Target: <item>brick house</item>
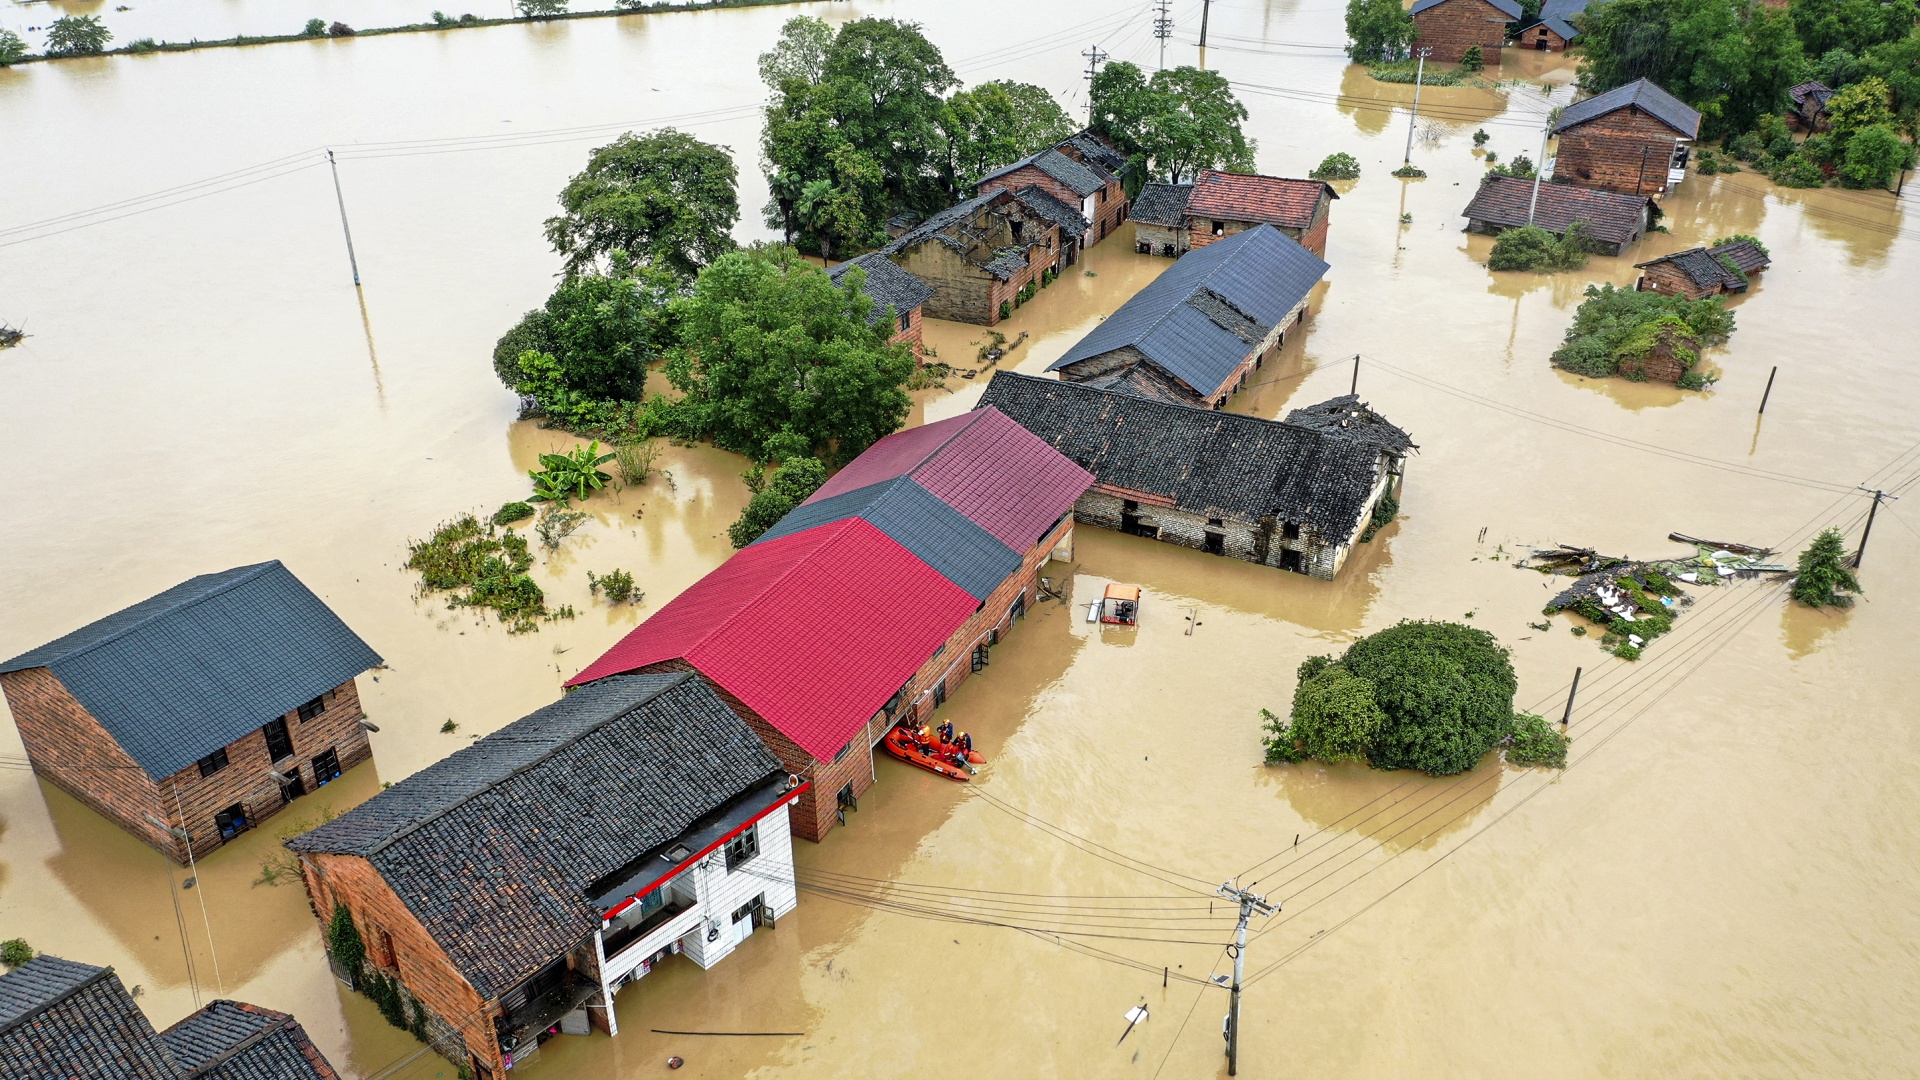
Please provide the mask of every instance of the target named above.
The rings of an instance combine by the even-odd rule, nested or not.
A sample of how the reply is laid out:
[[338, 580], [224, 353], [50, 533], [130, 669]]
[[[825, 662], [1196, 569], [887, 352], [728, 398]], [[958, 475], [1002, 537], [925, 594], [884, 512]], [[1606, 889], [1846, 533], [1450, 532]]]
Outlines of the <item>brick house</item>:
[[1580, 32], [1573, 19], [1586, 12], [1591, 0], [1547, 0], [1540, 6], [1538, 18], [1520, 28], [1513, 36], [1514, 46], [1538, 51], [1562, 52], [1577, 43]]
[[1701, 114], [1644, 78], [1568, 106], [1552, 131], [1559, 137], [1552, 178], [1557, 181], [1640, 195], [1662, 195], [1684, 180], [1692, 141], [1697, 137]]
[[1036, 599], [1040, 564], [1071, 553], [1072, 507], [1093, 478], [1004, 416], [987, 409], [897, 433], [876, 443], [763, 536], [675, 598], [569, 682], [576, 687], [627, 671], [698, 671], [745, 720], [789, 773], [809, 782], [790, 817], [795, 835], [818, 842], [877, 779], [874, 747], [895, 724], [924, 722], [964, 680], [987, 665], [990, 651]]
[[1509, 25], [1523, 19], [1523, 8], [1514, 0], [1418, 0], [1409, 11], [1416, 28], [1415, 48], [1431, 50], [1429, 60], [1459, 63], [1469, 48], [1479, 46], [1483, 63], [1491, 68], [1499, 64]]
[[877, 252], [931, 289], [922, 309], [930, 317], [990, 326], [1000, 321], [1003, 304], [1009, 312], [1020, 303], [1019, 293], [1030, 284], [1037, 286], [1045, 271], [1074, 264], [1087, 225], [1077, 209], [1030, 185], [1019, 190], [996, 189], [939, 212], [888, 243]]
[[1462, 214], [1468, 219], [1467, 232], [1495, 235], [1528, 224], [1531, 209], [1533, 224], [1561, 237], [1576, 222], [1601, 254], [1616, 255], [1640, 240], [1661, 212], [1650, 197], [1560, 183], [1542, 183], [1536, 186], [1533, 180], [1488, 173]]
[[383, 661], [279, 561], [274, 561], [197, 577], [1, 664], [0, 682], [34, 771], [178, 862], [199, 858], [372, 755], [354, 677]]
[[293, 1016], [225, 999], [215, 1000], [162, 1032], [156, 1032], [111, 967], [99, 967], [42, 955], [0, 976], [0, 1078], [7, 1080], [337, 1080], [338, 1075]]
[[922, 345], [924, 303], [932, 296], [932, 289], [876, 252], [835, 265], [828, 272], [835, 285], [842, 285], [848, 271], [857, 267], [865, 273], [864, 288], [873, 305], [870, 322], [888, 319], [895, 329], [889, 341], [908, 343], [918, 355]]
[[1065, 380], [1201, 407], [1220, 408], [1284, 341], [1286, 332], [1303, 320], [1311, 291], [1328, 269], [1328, 264], [1271, 226], [1262, 224], [1186, 254], [1070, 348], [1048, 368]]
[[1088, 224], [1084, 246], [1093, 246], [1118, 229], [1127, 216], [1128, 204], [1119, 174], [1127, 158], [1099, 136], [1083, 131], [1031, 156], [991, 172], [976, 185], [976, 194], [983, 195], [995, 190], [1017, 191], [1034, 186], [1076, 210]]
[[1195, 250], [1263, 223], [1272, 227], [1324, 259], [1331, 202], [1339, 197], [1327, 182], [1204, 170], [1196, 177], [1184, 211], [1187, 228], [1186, 250]]
[[1796, 121], [1803, 130], [1813, 133], [1829, 129], [1830, 123], [1826, 109], [1836, 91], [1817, 81], [1811, 81], [1791, 87], [1787, 93], [1793, 105], [1787, 110], [1787, 116]]
[[1067, 457], [1094, 473], [1094, 486], [1075, 503], [1074, 518], [1079, 522], [1330, 580], [1335, 577], [1383, 497], [1401, 492], [1406, 454], [1415, 448], [1406, 434], [1350, 395], [1293, 411], [1284, 422], [1216, 411], [1003, 371], [991, 380], [980, 405], [1001, 410]]
[[1644, 273], [1635, 285], [1638, 290], [1659, 292], [1695, 300], [1714, 295], [1742, 293], [1749, 288], [1749, 276], [1768, 269], [1771, 257], [1758, 245], [1748, 240], [1738, 240], [1709, 248], [1697, 247], [1634, 265]]
[[1137, 253], [1176, 258], [1188, 251], [1186, 209], [1193, 190], [1193, 184], [1148, 183], [1142, 187], [1132, 206], [1130, 220], [1134, 227], [1135, 248]]
[[682, 955], [706, 970], [797, 904], [786, 812], [800, 792], [752, 733], [702, 680], [686, 674], [618, 675], [581, 688], [375, 795], [343, 816], [286, 842], [300, 857], [304, 881], [324, 927], [344, 905], [360, 934], [370, 970], [398, 980], [436, 1052], [486, 1078], [528, 1061], [553, 1034], [619, 1033], [613, 996], [672, 955]]

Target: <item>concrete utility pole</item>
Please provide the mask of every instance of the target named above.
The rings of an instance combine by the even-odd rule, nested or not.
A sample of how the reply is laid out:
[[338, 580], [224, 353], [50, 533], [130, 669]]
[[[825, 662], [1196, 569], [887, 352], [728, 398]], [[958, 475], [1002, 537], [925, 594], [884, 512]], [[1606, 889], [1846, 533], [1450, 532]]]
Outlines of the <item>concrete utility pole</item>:
[[1154, 35], [1159, 41], [1159, 70], [1165, 70], [1166, 49], [1174, 24], [1171, 18], [1170, 5], [1172, 0], [1156, 0], [1155, 10], [1156, 14], [1153, 25]]
[[1198, 42], [1199, 48], [1199, 65], [1202, 70], [1206, 70], [1206, 63], [1205, 54], [1207, 46], [1209, 15], [1211, 0], [1203, 0], [1203, 6], [1202, 19]]
[[1569, 727], [1580, 680], [1583, 668], [1577, 666], [1569, 691], [1562, 722], [1563, 730]]
[[1852, 561], [1853, 567], [1857, 569], [1861, 566], [1866, 545], [1871, 533], [1878, 507], [1883, 500], [1898, 498], [1882, 490], [1861, 488], [1861, 490], [1869, 490], [1874, 497], [1865, 526], [1860, 544]]
[[1235, 944], [1231, 949], [1234, 967], [1231, 989], [1230, 1008], [1225, 1021], [1223, 1033], [1225, 1038], [1229, 1077], [1237, 1075], [1239, 1017], [1248, 921], [1251, 915], [1269, 916], [1279, 909], [1278, 904], [1270, 905], [1265, 902], [1264, 897], [1236, 887], [1232, 882], [1225, 882], [1217, 890], [1220, 895], [1237, 903], [1240, 908]]
[[1411, 146], [1413, 141], [1425, 60], [1431, 54], [1431, 47], [1417, 50], [1416, 86], [1409, 122], [1409, 128], [1405, 153], [1403, 159], [1403, 166], [1410, 165]]
[[1101, 65], [1111, 56], [1103, 50], [1096, 44], [1079, 54], [1088, 59], [1088, 66], [1085, 78], [1089, 84], [1088, 108], [1089, 122], [1093, 117], [1093, 97], [1091, 89], [1091, 84]]
[[350, 263], [354, 283], [358, 288], [361, 283], [357, 268], [357, 260], [354, 253], [343, 195], [333, 152], [329, 149], [326, 153], [335, 186]]
[[1534, 224], [1535, 214], [1540, 187], [1543, 177], [1548, 143], [1552, 126], [1550, 122], [1543, 130], [1539, 157], [1535, 164], [1535, 177], [1530, 200], [1527, 224], [1530, 226]]

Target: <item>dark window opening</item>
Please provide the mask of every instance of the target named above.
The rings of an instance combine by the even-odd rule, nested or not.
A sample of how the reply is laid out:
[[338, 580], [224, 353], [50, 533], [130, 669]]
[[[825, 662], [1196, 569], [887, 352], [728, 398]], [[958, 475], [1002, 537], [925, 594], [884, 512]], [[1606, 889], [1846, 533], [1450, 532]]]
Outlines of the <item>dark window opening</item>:
[[270, 761], [278, 761], [292, 755], [294, 751], [287, 724], [283, 717], [272, 721], [262, 727], [263, 732]]
[[832, 760], [835, 764], [840, 761], [849, 753], [851, 746], [851, 740], [837, 751]]
[[307, 791], [300, 772], [297, 763], [287, 772], [285, 780], [279, 781], [279, 785], [283, 800], [289, 802], [304, 795]]
[[750, 861], [759, 854], [757, 824], [749, 826], [725, 844], [725, 859], [726, 869], [730, 872]]
[[325, 708], [325, 695], [323, 694], [299, 706], [297, 712], [299, 720], [303, 722], [311, 720], [321, 714]]
[[1282, 570], [1299, 573], [1304, 573], [1302, 552], [1292, 549], [1282, 549], [1279, 566]]
[[911, 329], [911, 319], [912, 313], [910, 311], [900, 314], [898, 322], [900, 332], [909, 332]]
[[1215, 220], [1211, 222], [1211, 234], [1217, 237], [1224, 235], [1225, 223], [1221, 221]]
[[1016, 619], [1024, 616], [1026, 609], [1026, 594], [1024, 590], [1017, 596], [1010, 609], [1010, 618]]
[[984, 669], [989, 663], [989, 650], [987, 644], [982, 644], [975, 647], [972, 654], [971, 671], [977, 673]]
[[1017, 221], [1010, 221], [1010, 227], [1013, 240], [1015, 244], [1021, 244], [1023, 239], [1024, 223]]
[[934, 686], [932, 699], [934, 708], [938, 708], [945, 703], [947, 695], [946, 692], [946, 686], [944, 680]]
[[1208, 526], [1219, 527], [1223, 526], [1223, 518], [1209, 518], [1207, 522]]
[[329, 748], [313, 758], [311, 764], [316, 786], [323, 786], [342, 775], [336, 750]]
[[222, 840], [231, 840], [247, 830], [250, 824], [243, 804], [235, 804], [216, 814], [216, 826]]
[[906, 698], [907, 689], [904, 685], [886, 703], [883, 710], [886, 716], [890, 719], [896, 715]]
[[1225, 537], [1223, 533], [1209, 531], [1204, 534], [1205, 551], [1211, 554], [1224, 555], [1224, 545]]
[[230, 763], [225, 749], [223, 748], [197, 761], [202, 778], [210, 776], [224, 768]]
[[838, 822], [844, 825], [846, 821], [846, 810], [851, 809], [857, 812], [858, 806], [852, 783], [848, 782], [836, 795], [836, 817]]
[[1174, 244], [1168, 243], [1163, 246], [1161, 254], [1165, 257], [1173, 258], [1178, 256], [1177, 250]]
[[1139, 504], [1136, 500], [1125, 500], [1123, 503], [1123, 512], [1128, 513], [1138, 512]]
[[1283, 525], [1282, 534], [1284, 539], [1298, 539], [1301, 535], [1301, 527], [1299, 523], [1293, 522], [1288, 522]]

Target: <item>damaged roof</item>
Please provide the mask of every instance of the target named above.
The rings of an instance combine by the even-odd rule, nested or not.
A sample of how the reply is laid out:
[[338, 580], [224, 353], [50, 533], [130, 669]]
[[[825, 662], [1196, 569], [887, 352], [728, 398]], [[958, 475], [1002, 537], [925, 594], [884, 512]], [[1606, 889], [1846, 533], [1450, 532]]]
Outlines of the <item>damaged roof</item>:
[[1196, 178], [1186, 208], [1188, 217], [1261, 222], [1288, 229], [1305, 229], [1311, 226], [1322, 198], [1338, 199], [1337, 193], [1325, 181], [1293, 179], [1253, 174], [1239, 174], [1205, 169]]
[[1101, 190], [1113, 180], [1111, 174], [1097, 164], [1091, 165], [1073, 159], [1062, 153], [1055, 147], [1051, 147], [995, 170], [984, 176], [976, 187], [983, 186], [1019, 170], [1031, 166], [1085, 198]]
[[1690, 140], [1697, 135], [1702, 114], [1646, 78], [1641, 78], [1632, 82], [1567, 106], [1552, 131], [1557, 134], [1624, 108], [1637, 108]]
[[[1648, 197], [1565, 183], [1544, 182], [1538, 185], [1538, 203], [1533, 212], [1533, 223], [1555, 234], [1563, 234], [1575, 222], [1581, 223], [1590, 237], [1611, 244], [1627, 244], [1643, 234], [1649, 206], [1657, 205]], [[1529, 206], [1533, 204], [1535, 185], [1532, 180], [1488, 173], [1462, 214], [1469, 219], [1503, 227], [1521, 227], [1528, 223]]]
[[1125, 165], [1127, 157], [1102, 137], [1087, 130], [1082, 130], [1055, 146], [1064, 152], [1075, 151], [1088, 163], [1099, 167], [1116, 175]]
[[888, 307], [892, 308], [897, 316], [921, 307], [934, 291], [917, 277], [875, 252], [839, 264], [828, 271], [830, 277], [837, 286], [850, 269], [857, 267], [866, 272], [865, 291], [874, 304], [868, 322], [879, 322]]
[[1347, 394], [1289, 412], [1283, 423], [1357, 441], [1394, 456], [1403, 456], [1410, 450], [1417, 449], [1407, 432], [1390, 422], [1353, 394]]
[[378, 793], [351, 812], [285, 842], [293, 851], [361, 856], [369, 861], [483, 999], [494, 999], [578, 943], [601, 923], [587, 890], [595, 881], [682, 834], [695, 821], [763, 782], [781, 767], [742, 719], [697, 674], [618, 674], [587, 684]]
[[1077, 240], [1089, 229], [1089, 223], [1078, 209], [1068, 204], [1035, 185], [1029, 185], [1019, 189], [1015, 194], [1017, 200], [1043, 218], [1060, 227], [1065, 234]]
[[182, 1080], [334, 1080], [338, 1075], [292, 1015], [222, 998], [179, 1021], [160, 1036], [183, 1066]]
[[[1670, 262], [1697, 286], [1723, 289], [1729, 292], [1745, 291], [1749, 284], [1742, 271], [1738, 273], [1731, 269], [1716, 256], [1717, 249], [1711, 250], [1701, 247], [1695, 247], [1636, 264], [1635, 268], [1644, 268]], [[1724, 245], [1723, 248], [1732, 248], [1737, 245]], [[1760, 268], [1765, 265], [1763, 256]]]
[[1177, 228], [1185, 226], [1185, 214], [1193, 188], [1191, 183], [1181, 184], [1150, 183], [1143, 186], [1131, 209], [1130, 220], [1145, 224]]
[[1273, 514], [1279, 521], [1309, 525], [1328, 542], [1344, 543], [1355, 534], [1377, 478], [1383, 430], [1328, 430], [1323, 413], [1309, 426], [1165, 402], [1074, 383], [997, 371], [980, 403], [1000, 410], [1094, 474], [1097, 484], [1167, 498], [1179, 509], [1201, 516], [1255, 519]]
[[1708, 254], [1731, 263], [1744, 274], [1758, 273], [1770, 266], [1770, 254], [1756, 242], [1746, 239], [1737, 239], [1707, 249]]

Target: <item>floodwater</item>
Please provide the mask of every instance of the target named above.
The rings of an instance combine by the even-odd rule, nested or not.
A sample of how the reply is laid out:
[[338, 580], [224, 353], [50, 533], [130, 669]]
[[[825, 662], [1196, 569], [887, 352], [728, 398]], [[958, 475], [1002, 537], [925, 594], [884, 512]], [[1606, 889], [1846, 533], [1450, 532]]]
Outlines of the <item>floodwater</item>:
[[[1283, 905], [1248, 948], [1242, 1076], [1903, 1075], [1920, 1059], [1920, 921], [1907, 868], [1920, 859], [1913, 700], [1920, 512], [1899, 501], [1881, 510], [1863, 572], [1868, 598], [1844, 615], [1792, 610], [1762, 584], [1710, 591], [1637, 665], [1614, 661], [1538, 611], [1557, 583], [1511, 568], [1518, 547], [1564, 541], [1645, 557], [1667, 551], [1666, 532], [1795, 545], [1828, 521], [1859, 535], [1867, 499], [1850, 488], [1909, 483], [1920, 426], [1916, 230], [1889, 193], [1776, 190], [1755, 176], [1693, 177], [1664, 204], [1671, 233], [1561, 276], [1491, 274], [1458, 215], [1483, 167], [1468, 137], [1484, 126], [1500, 158], [1538, 155], [1540, 118], [1569, 92], [1562, 58], [1510, 54], [1503, 89], [1425, 89], [1411, 155], [1430, 177], [1397, 182], [1412, 88], [1375, 85], [1339, 58], [1340, 4], [1215, 2], [1209, 62], [1240, 84], [1263, 171], [1297, 176], [1340, 149], [1366, 169], [1334, 205], [1329, 262], [1307, 329], [1233, 407], [1275, 417], [1357, 385], [1416, 439], [1402, 516], [1326, 583], [1087, 529], [1070, 565], [1047, 570], [1078, 601], [1119, 580], [1145, 588], [1143, 625], [1102, 631], [1045, 602], [946, 707], [992, 757], [972, 786], [880, 761], [881, 783], [825, 845], [801, 845], [802, 907], [709, 973], [671, 962], [620, 996], [621, 1037], [557, 1038], [528, 1076], [640, 1077], [678, 1053], [692, 1076], [1219, 1075], [1225, 993], [1189, 981], [1223, 971], [1230, 924], [1209, 885], [1237, 874]], [[160, 1025], [218, 994], [294, 1011], [348, 1076], [452, 1076], [330, 979], [301, 889], [263, 880], [283, 830], [337, 810], [554, 698], [562, 680], [728, 553], [723, 530], [745, 500], [738, 459], [706, 448], [668, 448], [653, 482], [589, 501], [595, 519], [536, 572], [579, 616], [523, 637], [414, 593], [404, 546], [449, 517], [523, 495], [537, 453], [570, 441], [519, 421], [486, 363], [493, 337], [545, 294], [556, 266], [538, 226], [587, 149], [626, 128], [673, 122], [735, 149], [743, 170], [741, 238], [761, 237], [753, 59], [795, 10], [767, 8], [52, 64], [0, 72], [0, 231], [296, 155], [292, 166], [0, 236], [0, 313], [33, 335], [0, 360], [0, 652], [9, 656], [195, 573], [282, 558], [390, 662], [363, 683], [377, 758], [187, 874], [16, 765], [0, 765], [0, 935], [117, 969]], [[1513, 646], [1522, 704], [1557, 717], [1573, 668], [1584, 667], [1571, 769], [1559, 775], [1489, 766], [1444, 780], [1342, 767], [1260, 765], [1258, 709], [1285, 710], [1299, 661], [1405, 617], [1468, 618]], [[1632, 282], [1632, 262], [1734, 231], [1759, 234], [1776, 262], [1745, 298], [1711, 392], [1579, 379], [1545, 363], [1588, 282]], [[877, 13], [922, 21], [965, 77], [1041, 80], [1074, 105], [1086, 46], [1151, 63], [1146, 15], [1091, 3], [962, 5], [912, 1], [808, 6], [833, 20]], [[1128, 251], [1112, 238], [1000, 329], [1024, 340], [1001, 364], [1036, 372], [1166, 264]], [[138, 11], [152, 36], [205, 36], [280, 16], [269, 3], [168, 0]], [[352, 291], [322, 144], [337, 148], [365, 293]], [[586, 571], [632, 570], [646, 600], [613, 611], [587, 597]], [[980, 328], [936, 324], [928, 336], [947, 363], [975, 368]], [[985, 375], [921, 397], [915, 418], [950, 415], [975, 401]], [[1170, 61], [1191, 61], [1194, 18], [1179, 9]], [[881, 880], [918, 885], [910, 901], [873, 904]], [[767, 1037], [662, 1035], [652, 1030], [805, 1033]], [[1125, 1011], [1144, 1000], [1151, 1018], [1121, 1040]], [[17, 737], [0, 727], [0, 760], [20, 761]], [[1754, 413], [1771, 368], [1780, 369], [1764, 419]]]

